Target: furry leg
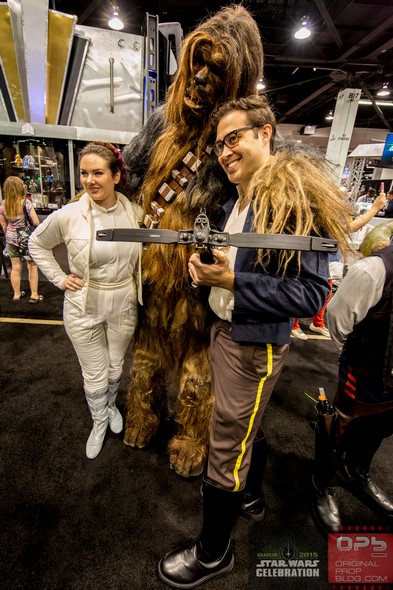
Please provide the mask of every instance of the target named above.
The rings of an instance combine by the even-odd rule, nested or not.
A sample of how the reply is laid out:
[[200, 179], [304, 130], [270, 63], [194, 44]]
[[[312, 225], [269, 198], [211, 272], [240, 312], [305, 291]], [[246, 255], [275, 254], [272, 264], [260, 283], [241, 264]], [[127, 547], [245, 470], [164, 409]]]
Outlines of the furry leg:
[[181, 368], [179, 402], [180, 406], [177, 421], [179, 426], [178, 433], [169, 442], [168, 449], [171, 467], [175, 470], [178, 475], [185, 477], [196, 476], [202, 473], [207, 454], [211, 419], [214, 400], [211, 379], [211, 370], [206, 348], [195, 351], [186, 358]]
[[160, 416], [166, 409], [166, 389], [165, 378], [159, 355], [151, 350], [141, 348], [136, 351], [131, 372], [132, 379], [128, 387], [126, 407], [126, 418], [124, 443], [129, 446], [143, 448], [148, 444], [156, 432], [160, 422]]

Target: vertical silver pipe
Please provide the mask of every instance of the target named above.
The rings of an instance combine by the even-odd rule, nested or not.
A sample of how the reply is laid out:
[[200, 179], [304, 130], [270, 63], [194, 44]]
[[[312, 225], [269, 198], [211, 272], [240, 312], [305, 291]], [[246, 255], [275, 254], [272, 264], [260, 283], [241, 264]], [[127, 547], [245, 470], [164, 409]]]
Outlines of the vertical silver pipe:
[[70, 189], [71, 200], [75, 195], [76, 193], [75, 184], [75, 170], [74, 161], [73, 142], [72, 140], [68, 140], [68, 147], [69, 167]]
[[110, 56], [109, 60], [110, 74], [110, 112], [114, 114], [114, 58]]

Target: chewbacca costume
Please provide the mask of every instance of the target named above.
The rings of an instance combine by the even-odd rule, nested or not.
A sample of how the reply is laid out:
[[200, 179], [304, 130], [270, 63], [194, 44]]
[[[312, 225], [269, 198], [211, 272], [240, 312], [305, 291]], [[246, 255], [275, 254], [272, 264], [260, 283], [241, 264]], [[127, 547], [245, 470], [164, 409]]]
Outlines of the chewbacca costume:
[[[256, 85], [262, 74], [263, 54], [258, 26], [247, 10], [239, 5], [223, 9], [201, 24], [185, 38], [178, 70], [168, 93], [165, 105], [154, 112], [141, 132], [123, 151], [129, 181], [127, 193], [130, 199], [142, 200], [145, 226], [172, 230], [191, 229], [198, 214], [203, 208], [213, 223], [222, 204], [233, 194], [234, 188], [227, 180], [209, 146], [214, 142], [209, 123], [210, 114], [220, 102], [256, 93]], [[179, 385], [177, 421], [177, 432], [168, 445], [170, 464], [178, 474], [186, 477], [201, 474], [206, 457], [213, 399], [211, 376], [207, 353], [209, 334], [206, 324], [207, 303], [202, 289], [194, 289], [190, 286], [187, 263], [193, 249], [185, 246], [150, 244], [143, 256], [144, 304], [141, 310], [132, 353], [133, 359], [132, 378], [128, 388], [126, 421], [124, 443], [141, 449], [148, 444], [167, 412], [167, 379], [169, 372], [176, 371]]]

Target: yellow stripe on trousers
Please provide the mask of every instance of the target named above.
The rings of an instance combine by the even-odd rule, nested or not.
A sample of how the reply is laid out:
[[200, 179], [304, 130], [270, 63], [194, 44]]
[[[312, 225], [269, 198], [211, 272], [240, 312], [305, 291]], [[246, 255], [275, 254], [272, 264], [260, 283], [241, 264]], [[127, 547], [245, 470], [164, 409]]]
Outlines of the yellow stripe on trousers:
[[233, 475], [235, 482], [235, 486], [234, 491], [239, 491], [240, 486], [240, 482], [238, 474], [244, 455], [246, 448], [246, 443], [252, 430], [256, 415], [258, 411], [262, 397], [263, 393], [263, 388], [265, 383], [267, 379], [271, 374], [273, 369], [273, 363], [272, 344], [266, 344], [267, 354], [267, 372], [265, 376], [261, 379], [259, 383], [256, 397], [254, 407], [252, 414], [250, 418], [249, 425], [246, 435], [243, 440], [241, 444], [241, 451], [237, 459]]

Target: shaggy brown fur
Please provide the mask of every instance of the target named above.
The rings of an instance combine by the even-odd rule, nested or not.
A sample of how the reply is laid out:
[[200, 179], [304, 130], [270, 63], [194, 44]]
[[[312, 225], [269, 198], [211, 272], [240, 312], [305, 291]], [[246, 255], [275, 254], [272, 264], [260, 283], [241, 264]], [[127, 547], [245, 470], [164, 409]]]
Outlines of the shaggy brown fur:
[[[133, 349], [132, 379], [128, 389], [126, 425], [124, 443], [143, 448], [155, 433], [167, 405], [167, 376], [173, 369], [177, 371], [179, 387], [177, 421], [178, 431], [169, 443], [170, 465], [182, 476], [201, 474], [206, 456], [213, 399], [210, 369], [207, 355], [208, 333], [205, 323], [206, 305], [202, 290], [193, 290], [189, 284], [187, 264], [191, 251], [190, 247], [152, 244], [143, 255], [144, 301]], [[182, 160], [190, 150], [200, 159], [211, 139], [210, 114], [219, 103], [229, 99], [255, 93], [257, 80], [261, 77], [263, 61], [262, 46], [257, 25], [247, 10], [240, 6], [232, 6], [221, 10], [203, 23], [185, 39], [177, 73], [168, 93], [165, 107], [152, 115], [142, 132], [123, 152], [129, 176], [128, 194], [132, 198], [141, 197], [145, 214], [152, 214], [152, 201], [163, 201], [156, 195], [163, 182], [169, 182], [173, 170], [182, 166]], [[160, 227], [174, 230], [191, 229], [198, 213], [204, 207], [211, 218], [218, 205], [228, 199], [228, 184], [213, 155], [199, 167], [197, 174], [167, 208], [160, 220]]]
[[[254, 213], [254, 228], [256, 232], [267, 234], [279, 234], [283, 233], [307, 236], [312, 235], [321, 236], [326, 234], [337, 240], [341, 252], [345, 255], [350, 248], [348, 241], [349, 219], [351, 208], [342, 193], [326, 172], [321, 172], [321, 164], [317, 167], [303, 155], [295, 155], [288, 159], [287, 153], [279, 151], [255, 174], [250, 185], [250, 193], [256, 196], [253, 201]], [[291, 259], [297, 255], [294, 251], [281, 250], [278, 254], [278, 272], [285, 271]], [[258, 258], [263, 267], [268, 265], [270, 252], [261, 249]]]
[[[255, 92], [257, 82], [261, 75], [263, 55], [257, 25], [245, 9], [237, 6], [224, 9], [200, 26], [185, 39], [177, 74], [168, 92], [163, 131], [154, 146], [149, 167], [140, 193], [145, 214], [151, 212], [151, 202], [156, 199], [159, 187], [170, 179], [172, 173], [190, 150], [199, 158], [211, 139], [210, 114], [219, 102], [240, 96], [246, 96]], [[144, 260], [144, 280], [170, 292], [173, 288], [183, 290], [188, 279], [187, 262], [191, 252], [184, 248], [155, 245], [150, 248]], [[160, 228], [184, 229], [186, 221], [191, 228], [196, 215], [205, 204], [208, 195], [201, 195], [198, 190], [180, 193], [160, 221]], [[206, 77], [206, 84], [200, 84], [195, 82], [196, 76]], [[164, 272], [170, 268], [170, 273]]]

